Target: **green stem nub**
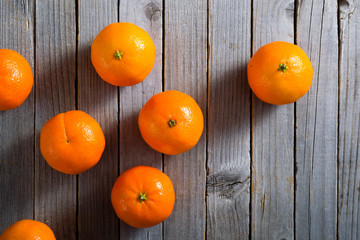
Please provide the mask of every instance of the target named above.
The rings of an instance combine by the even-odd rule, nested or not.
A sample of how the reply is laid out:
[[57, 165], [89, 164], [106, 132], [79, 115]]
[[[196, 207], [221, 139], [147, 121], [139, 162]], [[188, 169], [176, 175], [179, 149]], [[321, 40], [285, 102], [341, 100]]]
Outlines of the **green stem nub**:
[[120, 52], [118, 49], [114, 55], [117, 60], [121, 60], [122, 58], [123, 52]]
[[168, 126], [169, 124], [170, 128], [176, 126], [177, 122], [177, 121], [170, 118], [169, 122], [168, 120]]
[[279, 64], [279, 68], [276, 70], [281, 71], [284, 73], [287, 69], [288, 71], [288, 65], [287, 67], [285, 63], [283, 64]]
[[146, 200], [147, 200], [146, 195], [146, 193], [144, 193], [144, 194], [140, 192], [139, 196], [136, 198], [140, 200], [140, 204], [141, 203]]

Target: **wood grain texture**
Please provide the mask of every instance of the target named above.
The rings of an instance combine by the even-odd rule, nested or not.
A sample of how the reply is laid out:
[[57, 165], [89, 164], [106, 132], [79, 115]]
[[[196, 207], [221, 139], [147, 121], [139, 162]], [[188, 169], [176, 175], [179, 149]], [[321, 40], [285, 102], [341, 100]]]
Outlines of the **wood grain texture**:
[[80, 0], [78, 3], [79, 14], [78, 15], [78, 28], [79, 33], [78, 38], [78, 109], [89, 113], [100, 125], [105, 135], [106, 143], [104, 152], [98, 164], [87, 172], [79, 175], [78, 196], [78, 223], [79, 239], [119, 239], [119, 221], [113, 209], [110, 198], [112, 187], [118, 175], [118, 88], [109, 84], [101, 79], [97, 74], [91, 63], [91, 46], [92, 42], [98, 33], [107, 25], [117, 21], [118, 14], [117, 9], [117, 0], [97, 1]]
[[[23, 104], [15, 109], [7, 111], [0, 111], [0, 189], [0, 233], [7, 227], [17, 221], [25, 218], [29, 219], [33, 219], [34, 191], [34, 90]], [[23, 3], [12, 1], [0, 1], [0, 32], [2, 37], [0, 39], [0, 49], [4, 48], [14, 50], [20, 53], [29, 63], [34, 71], [34, 43], [33, 39], [34, 31], [34, 15], [33, 11], [34, 5], [34, 1], [24, 1]]]
[[[176, 90], [181, 91], [192, 96], [202, 109], [204, 116], [204, 123], [206, 123], [207, 77], [207, 1], [196, 1], [186, 0], [184, 1], [165, 1], [165, 37], [164, 42], [165, 51], [164, 58], [165, 90]], [[185, 153], [173, 156], [164, 155], [164, 171], [172, 180], [175, 188], [176, 198], [174, 209], [172, 214], [164, 223], [164, 239], [204, 239], [205, 235], [205, 197], [206, 173], [205, 169], [206, 155], [206, 127], [204, 127], [204, 132], [197, 145], [192, 149]]]
[[336, 226], [337, 202], [336, 198], [337, 190], [337, 128], [338, 106], [338, 45], [337, 22], [337, 0], [325, 1], [310, 1], [304, 0], [299, 2], [297, 13], [297, 43], [307, 54], [311, 60], [314, 71], [312, 86], [309, 92], [296, 103], [296, 163], [297, 167], [296, 180], [296, 239], [336, 239]]
[[[252, 118], [252, 207], [251, 231], [253, 239], [294, 239], [294, 153], [294, 105], [290, 104], [281, 106], [270, 105], [262, 102], [253, 95]], [[293, 0], [254, 0], [253, 5], [253, 54], [262, 46], [268, 43], [279, 40], [290, 42], [294, 43], [294, 7], [295, 5]]]
[[209, 122], [208, 133], [207, 212], [207, 239], [249, 239], [250, 201], [250, 97], [250, 91], [246, 75], [246, 66], [250, 58], [251, 40], [251, 1], [225, 0], [227, 1], [210, 1], [209, 8], [209, 76], [208, 120]]
[[76, 235], [76, 176], [63, 174], [51, 168], [45, 161], [41, 154], [39, 147], [40, 132], [44, 124], [51, 118], [59, 113], [75, 109], [76, 48], [76, 24], [75, 1], [69, 0], [64, 1], [62, 0], [51, 1], [43, 0], [36, 0], [36, 93], [35, 152], [36, 156], [35, 163], [35, 219], [42, 221], [52, 228], [57, 239], [75, 239]]
[[[162, 170], [162, 155], [149, 147], [142, 138], [139, 130], [138, 121], [138, 115], [143, 105], [155, 94], [162, 91], [162, 0], [142, 0], [140, 1], [120, 1], [119, 12], [120, 22], [129, 22], [133, 23], [147, 31], [154, 43], [156, 51], [155, 60], [155, 64], [151, 72], [143, 82], [134, 86], [128, 87], [120, 87], [120, 143], [119, 147], [120, 153], [120, 173], [136, 165], [145, 165], [157, 168]], [[121, 239], [162, 239], [162, 224], [150, 228], [142, 229], [137, 229], [133, 228], [121, 221], [120, 228]]]
[[338, 184], [339, 188], [338, 199], [338, 235], [339, 239], [360, 239], [360, 211], [359, 207], [360, 191], [360, 117], [360, 71], [359, 67], [360, 59], [360, 33], [359, 29], [360, 13], [360, 2], [348, 0], [350, 1], [340, 1], [340, 67], [339, 71], [340, 83], [340, 91], [339, 140], [339, 180]]

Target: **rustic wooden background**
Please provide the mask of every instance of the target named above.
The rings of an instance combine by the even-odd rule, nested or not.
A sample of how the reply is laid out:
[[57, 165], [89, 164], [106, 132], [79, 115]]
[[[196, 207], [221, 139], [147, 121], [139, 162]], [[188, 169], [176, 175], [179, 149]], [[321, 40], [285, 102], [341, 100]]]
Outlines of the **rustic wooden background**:
[[[53, 229], [57, 239], [93, 239], [97, 240], [126, 239], [360, 239], [360, 116], [360, 2], [356, 0], [141, 0], [0, 0], [0, 48], [10, 48], [24, 55], [33, 68], [35, 83], [31, 95], [22, 106], [14, 110], [0, 112], [0, 232], [14, 222], [25, 218], [43, 221]], [[298, 44], [310, 57], [314, 70], [313, 84], [308, 94], [295, 103], [284, 106], [273, 106], [260, 102], [251, 92], [247, 82], [246, 67], [251, 56], [260, 46], [276, 40], [282, 40]], [[137, 116], [144, 103], [154, 94], [169, 89], [180, 90], [194, 97], [203, 110], [206, 126], [203, 135], [195, 148], [178, 156], [165, 156], [149, 148], [141, 138], [137, 124]], [[93, 69], [90, 59], [90, 46], [94, 38], [103, 27], [117, 21], [132, 22], [143, 28], [150, 34], [156, 45], [156, 62], [153, 70], [144, 82], [135, 86], [117, 88], [102, 81]], [[42, 157], [39, 148], [39, 135], [43, 124], [57, 113], [80, 108], [99, 122], [106, 136], [106, 149], [98, 165], [87, 172], [76, 176], [62, 174], [50, 168]], [[110, 193], [117, 176], [126, 169], [139, 164], [150, 165], [163, 170], [173, 181], [176, 193], [176, 201], [173, 213], [166, 221], [156, 227], [145, 229], [133, 229], [117, 219], [110, 203]]]

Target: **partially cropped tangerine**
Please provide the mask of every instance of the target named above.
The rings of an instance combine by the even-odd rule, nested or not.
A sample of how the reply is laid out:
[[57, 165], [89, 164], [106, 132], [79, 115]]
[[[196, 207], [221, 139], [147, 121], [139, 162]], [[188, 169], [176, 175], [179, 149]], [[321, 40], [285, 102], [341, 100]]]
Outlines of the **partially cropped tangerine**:
[[202, 134], [204, 125], [202, 112], [199, 106], [192, 97], [184, 93], [173, 90], [172, 90], [159, 93], [150, 98], [140, 111], [138, 121], [141, 134], [146, 143], [159, 152], [171, 155], [176, 155], [188, 151], [196, 145]]
[[33, 85], [33, 74], [30, 66], [26, 59], [21, 55], [15, 51], [8, 49], [0, 49], [0, 110], [8, 110], [13, 109], [19, 106], [26, 100], [30, 93]]
[[111, 194], [111, 202], [116, 213], [119, 218], [129, 225], [138, 228], [144, 228], [151, 227], [160, 223], [170, 216], [175, 202], [175, 194], [172, 182], [168, 176], [161, 171], [155, 168], [147, 166], [136, 166], [126, 171], [119, 176], [114, 185]]
[[313, 70], [311, 63], [305, 52], [299, 47], [291, 43], [279, 41], [276, 41], [263, 46], [256, 52], [250, 60], [247, 68], [248, 80], [251, 89], [258, 98], [267, 103], [278, 105], [293, 103], [306, 94], [310, 88], [312, 82]]
[[101, 30], [94, 40], [91, 47], [91, 60], [94, 67], [97, 72], [102, 79], [111, 84], [117, 86], [129, 86], [137, 84], [143, 81], [151, 71], [155, 62], [155, 46], [151, 38], [145, 30], [131, 23], [122, 22], [120, 23], [113, 23]]
[[0, 240], [56, 240], [56, 239], [52, 230], [45, 224], [39, 221], [25, 219], [17, 222], [7, 228], [0, 236]]
[[49, 165], [60, 172], [68, 174], [79, 174], [93, 167], [100, 159], [104, 150], [105, 144], [105, 138], [102, 129], [95, 119], [83, 111], [74, 110], [59, 114], [50, 119], [42, 128], [40, 136], [40, 149], [43, 156]]

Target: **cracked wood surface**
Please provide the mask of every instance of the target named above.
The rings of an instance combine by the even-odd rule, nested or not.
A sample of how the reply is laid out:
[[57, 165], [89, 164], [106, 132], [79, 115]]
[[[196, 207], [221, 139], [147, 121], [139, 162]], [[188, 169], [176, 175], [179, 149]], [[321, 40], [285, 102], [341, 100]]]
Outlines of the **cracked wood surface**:
[[[209, 8], [209, 77], [208, 128], [207, 201], [207, 239], [235, 239], [239, 236], [245, 239], [249, 237], [250, 205], [250, 98], [250, 89], [247, 83], [246, 72], [247, 63], [250, 59], [251, 37], [251, 1], [225, 0], [227, 1], [210, 1]], [[225, 108], [227, 112], [222, 112]]]
[[[360, 2], [353, 0], [250, 0], [198, 1], [142, 0], [138, 1], [118, 0], [91, 1], [80, 0], [48, 1], [42, 0], [0, 1], [0, 48], [9, 48], [20, 52], [29, 62], [33, 69], [35, 80], [33, 91], [23, 105], [14, 110], [0, 112], [0, 232], [15, 221], [26, 218], [43, 221], [53, 229], [58, 239], [286, 239], [359, 239], [360, 159], [360, 89], [358, 64], [360, 53], [358, 24], [360, 20]], [[263, 103], [252, 94], [247, 83], [246, 67], [251, 55], [261, 46], [277, 39], [298, 44], [308, 54], [314, 69], [313, 84], [308, 94], [294, 104], [274, 106]], [[178, 156], [164, 156], [148, 147], [142, 139], [137, 126], [137, 115], [144, 103], [154, 94], [169, 89], [180, 90], [192, 96], [203, 110], [205, 123], [204, 133], [195, 148]], [[90, 59], [90, 46], [94, 37], [105, 25], [118, 21], [133, 22], [146, 30], [154, 41], [156, 48], [156, 62], [153, 70], [145, 81], [135, 86], [116, 88], [102, 81], [93, 68]], [[77, 108], [87, 112], [99, 122], [105, 133], [106, 147], [102, 159], [93, 169], [77, 176], [64, 175], [50, 168], [42, 157], [39, 148], [39, 135], [43, 124], [55, 114]], [[163, 170], [172, 179], [176, 193], [176, 201], [173, 213], [164, 223], [149, 229], [134, 229], [118, 220], [111, 206], [110, 195], [112, 185], [120, 173], [138, 164], [150, 165]]]
[[360, 239], [360, 211], [359, 207], [360, 201], [360, 129], [360, 71], [359, 67], [360, 57], [360, 32], [359, 28], [360, 14], [360, 2], [356, 0], [352, 1], [340, 1], [340, 69], [339, 78], [340, 76], [339, 121], [339, 165], [338, 184], [339, 188], [338, 199], [338, 233], [339, 239]]
[[296, 103], [296, 163], [297, 167], [296, 182], [296, 210], [295, 214], [296, 220], [296, 239], [336, 239], [337, 191], [337, 142], [338, 110], [338, 43], [337, 20], [337, 0], [324, 1], [320, 0], [315, 1], [305, 0], [300, 2], [297, 11], [297, 43], [308, 55], [312, 63], [314, 74], [312, 85], [307, 95]]

